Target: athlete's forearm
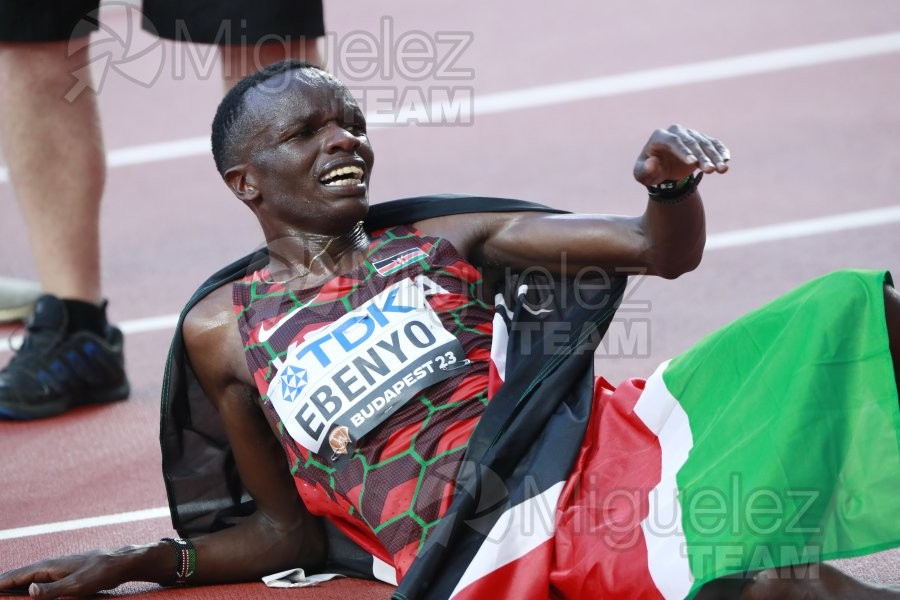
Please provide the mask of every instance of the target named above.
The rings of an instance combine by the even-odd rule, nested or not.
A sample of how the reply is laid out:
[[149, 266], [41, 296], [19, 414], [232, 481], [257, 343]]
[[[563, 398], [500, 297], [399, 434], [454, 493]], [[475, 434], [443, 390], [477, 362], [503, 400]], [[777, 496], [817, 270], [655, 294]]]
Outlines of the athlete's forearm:
[[650, 273], [668, 278], [674, 278], [692, 270], [698, 266], [701, 260], [706, 239], [704, 207], [699, 192], [695, 190], [680, 201], [670, 204], [661, 203], [651, 198], [642, 219], [642, 229], [647, 245], [648, 266]]
[[[192, 539], [196, 550], [196, 570], [188, 582], [194, 584], [214, 584], [257, 580], [265, 575], [290, 568], [314, 568], [324, 562], [325, 552], [324, 536], [317, 518], [304, 518], [288, 524], [274, 522], [258, 511], [235, 527]], [[173, 555], [175, 550], [168, 548]]]

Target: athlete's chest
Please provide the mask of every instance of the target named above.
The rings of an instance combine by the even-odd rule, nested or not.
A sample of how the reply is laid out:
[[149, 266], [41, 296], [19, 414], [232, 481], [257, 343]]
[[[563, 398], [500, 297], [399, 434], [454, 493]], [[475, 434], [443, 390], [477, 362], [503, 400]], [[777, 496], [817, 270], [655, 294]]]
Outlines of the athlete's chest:
[[283, 294], [276, 310], [273, 296], [255, 335], [271, 357], [259, 390], [277, 413], [282, 426], [297, 443], [313, 453], [330, 457], [336, 462], [352, 452], [355, 443], [424, 390], [461, 372], [471, 363], [465, 355], [472, 329], [457, 331], [468, 323], [474, 327], [490, 319], [490, 312], [471, 297], [478, 283], [478, 273], [456, 255], [452, 248], [442, 248], [430, 241], [405, 236], [375, 243], [364, 265], [316, 290]]

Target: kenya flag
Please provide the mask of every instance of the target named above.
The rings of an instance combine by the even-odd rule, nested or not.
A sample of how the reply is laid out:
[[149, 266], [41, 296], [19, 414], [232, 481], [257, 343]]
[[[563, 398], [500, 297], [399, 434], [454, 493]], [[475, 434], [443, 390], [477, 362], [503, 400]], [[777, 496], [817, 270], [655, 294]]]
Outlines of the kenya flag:
[[[709, 336], [689, 351], [661, 365], [648, 380], [629, 380], [614, 388], [601, 379], [595, 384], [594, 405], [575, 464], [562, 481], [548, 479], [511, 483], [511, 490], [529, 489], [532, 493], [510, 493], [511, 501], [488, 531], [482, 522], [449, 553], [443, 574], [431, 583], [432, 596], [463, 600], [490, 597], [543, 598], [689, 598], [702, 584], [728, 574], [858, 555], [900, 546], [900, 412], [884, 318], [882, 285], [890, 277], [883, 272], [845, 271], [817, 279]], [[546, 463], [559, 459], [543, 452], [530, 454], [515, 473], [549, 472]], [[454, 584], [444, 589], [436, 583], [449, 578]], [[461, 557], [466, 556], [461, 572], [454, 572]], [[472, 551], [472, 537], [481, 538]]]
[[841, 272], [813, 281], [707, 338], [692, 350], [663, 365], [650, 377], [634, 408], [634, 415], [655, 435], [660, 454], [660, 477], [649, 496], [648, 514], [640, 523], [647, 550], [647, 569], [663, 598], [682, 598], [701, 583], [729, 573], [864, 554], [900, 545], [900, 410], [884, 318], [883, 296], [884, 272]]

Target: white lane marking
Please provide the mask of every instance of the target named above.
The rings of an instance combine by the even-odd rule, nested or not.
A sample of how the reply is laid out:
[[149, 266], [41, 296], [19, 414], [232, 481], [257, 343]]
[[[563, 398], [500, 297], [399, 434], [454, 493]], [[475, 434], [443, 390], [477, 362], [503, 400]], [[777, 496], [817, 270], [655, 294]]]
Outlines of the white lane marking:
[[[202, 136], [171, 141], [123, 148], [107, 152], [107, 163], [109, 167], [116, 167], [143, 164], [201, 155], [211, 155], [211, 144], [209, 136]], [[0, 166], [0, 182], [9, 182], [8, 168]]]
[[96, 527], [169, 517], [169, 507], [158, 507], [149, 509], [78, 519], [10, 529], [0, 530], [0, 540], [6, 540]]
[[617, 75], [536, 87], [475, 97], [475, 116], [576, 101], [672, 87], [689, 84], [721, 80], [893, 53], [900, 51], [900, 32], [749, 54], [733, 57], [638, 71]]
[[140, 333], [170, 329], [174, 329], [177, 324], [179, 316], [178, 314], [171, 314], [161, 316], [138, 319], [124, 322], [117, 326], [126, 334]]
[[108, 163], [110, 167], [126, 166], [199, 155], [211, 154], [211, 142], [209, 137], [201, 136], [160, 143], [144, 145], [114, 150], [108, 154]]
[[[896, 206], [841, 214], [804, 220], [791, 221], [782, 223], [719, 233], [709, 235], [705, 247], [707, 251], [805, 237], [809, 236], [891, 224], [900, 221], [900, 206]], [[117, 324], [125, 334], [129, 334], [158, 331], [172, 329], [176, 326], [179, 315], [172, 314], [120, 322]], [[0, 340], [0, 354], [21, 346], [22, 337], [19, 333]]]
[[711, 250], [741, 246], [848, 230], [889, 224], [900, 220], [900, 206], [895, 206], [803, 220], [714, 234], [707, 237], [706, 249]]
[[[475, 117], [516, 110], [697, 83], [721, 80], [888, 54], [900, 51], [900, 32], [884, 34], [749, 54], [733, 57], [637, 71], [623, 74], [514, 90], [475, 97]], [[137, 146], [110, 151], [107, 156], [109, 166], [114, 167], [149, 163], [211, 153], [209, 137], [203, 136], [160, 143]], [[385, 121], [386, 113], [381, 112], [366, 116], [372, 122]], [[0, 183], [9, 181], [8, 170], [0, 165]], [[425, 114], [433, 114], [430, 106], [425, 108]]]
[[[174, 329], [177, 324], [179, 316], [178, 314], [171, 314], [153, 317], [143, 318], [115, 323], [126, 334], [130, 334], [159, 331]], [[20, 347], [23, 341], [23, 334], [16, 334], [0, 340], [0, 353], [9, 351]]]

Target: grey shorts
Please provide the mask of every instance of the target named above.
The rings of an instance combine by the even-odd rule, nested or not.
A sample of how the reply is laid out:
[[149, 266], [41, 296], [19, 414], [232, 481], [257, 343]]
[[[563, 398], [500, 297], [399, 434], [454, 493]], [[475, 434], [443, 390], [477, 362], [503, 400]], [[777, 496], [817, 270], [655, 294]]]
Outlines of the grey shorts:
[[[144, 28], [164, 38], [189, 42], [228, 45], [241, 45], [271, 38], [275, 41], [305, 37], [322, 37], [325, 33], [322, 0], [193, 0], [186, 2], [171, 0], [144, 0], [142, 10]], [[17, 42], [37, 42], [62, 41], [87, 35], [98, 28], [97, 13], [99, 0], [0, 0], [0, 41]], [[120, 0], [113, 0], [113, 4], [126, 4]]]

